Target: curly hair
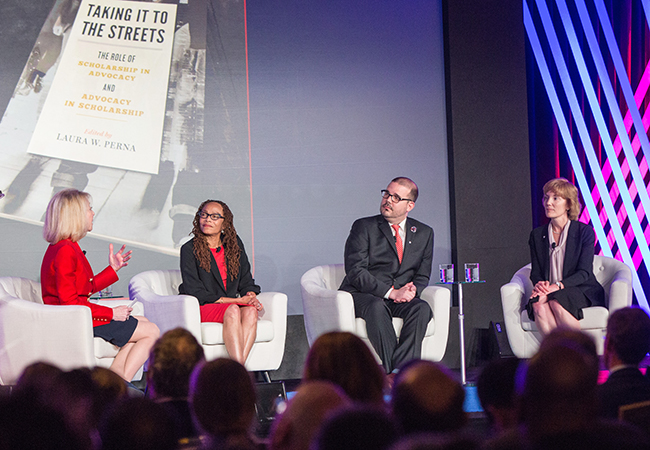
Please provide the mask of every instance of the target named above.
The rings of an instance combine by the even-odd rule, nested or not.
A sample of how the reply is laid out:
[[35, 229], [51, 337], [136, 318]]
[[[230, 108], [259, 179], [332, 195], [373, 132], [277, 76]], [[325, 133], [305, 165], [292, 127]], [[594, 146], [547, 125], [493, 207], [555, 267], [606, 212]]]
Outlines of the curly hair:
[[227, 205], [223, 201], [209, 199], [201, 203], [193, 220], [193, 229], [191, 233], [194, 235], [194, 254], [201, 267], [207, 272], [210, 272], [211, 261], [209, 248], [206, 235], [201, 231], [199, 214], [208, 203], [217, 203], [222, 206], [224, 219], [221, 241], [225, 254], [229, 278], [234, 281], [238, 276], [241, 251], [237, 241], [237, 235], [233, 221], [233, 214]]

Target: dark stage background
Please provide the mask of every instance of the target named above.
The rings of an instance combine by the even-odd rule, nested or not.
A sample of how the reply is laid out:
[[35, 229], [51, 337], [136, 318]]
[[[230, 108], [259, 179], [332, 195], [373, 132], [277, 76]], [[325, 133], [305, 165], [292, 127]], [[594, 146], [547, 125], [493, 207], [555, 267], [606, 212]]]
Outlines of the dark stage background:
[[[342, 262], [344, 241], [354, 218], [377, 213], [380, 191], [394, 175], [411, 176], [420, 185], [422, 198], [411, 215], [433, 226], [437, 235], [432, 283], [436, 281], [438, 264], [452, 261], [458, 269], [466, 262], [480, 262], [484, 285], [465, 288], [468, 364], [479, 364], [490, 355], [486, 348], [488, 322], [502, 320], [499, 289], [528, 259], [527, 237], [532, 226], [526, 83], [525, 39], [520, 2], [482, 1], [416, 1], [405, 3], [366, 0], [353, 2], [247, 1], [250, 98], [251, 161], [256, 277], [265, 290], [277, 290], [289, 293], [290, 316], [285, 361], [274, 379], [299, 377], [306, 350], [299, 290], [299, 275], [314, 265]], [[0, 23], [0, 110], [4, 110], [50, 6], [45, 2], [12, 0], [4, 3]], [[40, 227], [0, 218], [1, 275], [36, 277], [44, 249]], [[178, 267], [177, 257], [138, 249], [136, 261], [121, 273], [124, 283], [141, 270]], [[459, 366], [457, 316], [451, 312], [450, 340], [444, 362], [451, 367]], [[95, 269], [106, 263], [105, 242], [88, 237], [83, 242]], [[7, 181], [0, 179], [0, 189], [5, 190]]]

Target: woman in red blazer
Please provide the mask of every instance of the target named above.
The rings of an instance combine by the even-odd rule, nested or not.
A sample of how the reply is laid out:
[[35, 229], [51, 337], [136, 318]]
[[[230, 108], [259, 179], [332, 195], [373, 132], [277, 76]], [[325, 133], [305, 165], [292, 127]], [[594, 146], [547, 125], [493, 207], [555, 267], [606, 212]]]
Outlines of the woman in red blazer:
[[251, 273], [250, 265], [242, 242], [237, 235], [233, 222], [233, 214], [224, 202], [213, 200], [207, 200], [200, 205], [193, 222], [194, 226], [192, 231], [194, 238], [182, 246], [180, 254], [180, 264], [183, 283], [179, 287], [179, 293], [195, 296], [199, 300], [202, 322], [214, 322], [223, 323], [223, 339], [229, 356], [243, 365], [248, 357], [256, 337], [258, 313], [263, 307], [257, 297], [260, 292], [260, 287], [256, 285]]
[[67, 189], [57, 193], [48, 204], [44, 225], [44, 237], [50, 244], [44, 256], [41, 269], [41, 284], [44, 303], [52, 305], [83, 305], [89, 307], [92, 313], [94, 336], [102, 338], [121, 348], [110, 369], [129, 382], [148, 357], [151, 348], [159, 335], [159, 328], [145, 318], [131, 316], [132, 309], [124, 305], [112, 308], [89, 302], [90, 295], [101, 290], [117, 281], [118, 277], [116, 272], [127, 265], [132, 251], [124, 252], [125, 246], [113, 254], [113, 244], [109, 244], [109, 266], [98, 274], [94, 275], [91, 267], [78, 243], [93, 227], [94, 213], [90, 204], [90, 194], [73, 189]]

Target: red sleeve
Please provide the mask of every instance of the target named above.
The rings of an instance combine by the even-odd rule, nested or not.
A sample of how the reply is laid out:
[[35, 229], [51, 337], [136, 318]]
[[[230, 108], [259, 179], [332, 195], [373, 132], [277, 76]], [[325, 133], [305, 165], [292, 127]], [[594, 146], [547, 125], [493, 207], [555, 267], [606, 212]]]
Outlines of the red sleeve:
[[[88, 275], [83, 262], [72, 247], [67, 245], [60, 248], [55, 257], [53, 264], [57, 294], [61, 305], [83, 305], [91, 308], [93, 320], [101, 319], [110, 321], [113, 316], [113, 312], [112, 308], [95, 304], [88, 301], [88, 296], [93, 293], [115, 282], [118, 278], [114, 270], [110, 267], [100, 273], [98, 277], [93, 277], [92, 272]], [[98, 289], [94, 289], [98, 286], [103, 286]], [[106, 271], [112, 272], [112, 275]]]

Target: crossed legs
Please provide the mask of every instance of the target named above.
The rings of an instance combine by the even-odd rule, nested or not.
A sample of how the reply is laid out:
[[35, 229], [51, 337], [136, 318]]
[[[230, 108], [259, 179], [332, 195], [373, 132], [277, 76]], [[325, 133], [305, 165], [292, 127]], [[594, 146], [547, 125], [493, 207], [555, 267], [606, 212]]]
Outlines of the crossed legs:
[[555, 300], [548, 300], [548, 296], [539, 296], [539, 300], [533, 304], [533, 308], [536, 324], [538, 329], [544, 336], [549, 334], [553, 329], [560, 327], [568, 328], [576, 330], [580, 330], [580, 326], [579, 321]]
[[139, 320], [136, 328], [128, 343], [121, 348], [110, 367], [111, 370], [127, 381], [131, 381], [138, 370], [144, 363], [148, 359], [150, 351], [160, 334], [158, 327], [143, 316], [133, 316]]
[[258, 314], [257, 308], [250, 306], [241, 306], [234, 304], [228, 307], [225, 312], [223, 322], [223, 336], [226, 349], [231, 358], [244, 365], [250, 352], [256, 337]]

